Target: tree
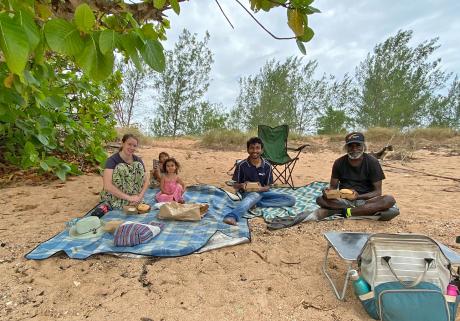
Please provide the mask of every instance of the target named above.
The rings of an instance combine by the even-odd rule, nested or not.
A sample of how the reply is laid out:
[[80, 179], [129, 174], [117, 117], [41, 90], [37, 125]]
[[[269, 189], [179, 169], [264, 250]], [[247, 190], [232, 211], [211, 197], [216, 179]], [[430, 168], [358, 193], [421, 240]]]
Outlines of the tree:
[[[105, 160], [106, 154], [103, 148], [103, 142], [115, 137], [111, 105], [120, 93], [118, 89], [121, 79], [119, 74], [115, 74], [102, 82], [94, 82], [80, 72], [73, 64], [68, 62], [59, 55], [48, 57], [46, 65], [35, 65], [30, 68], [30, 73], [26, 73], [26, 79], [34, 86], [26, 86], [14, 80], [4, 64], [0, 66], [0, 161], [26, 168], [37, 167], [46, 172], [51, 172], [63, 180], [68, 173], [77, 174], [85, 162], [100, 163]], [[20, 93], [9, 89], [13, 84]], [[65, 159], [73, 159], [74, 163], [67, 163]]]
[[296, 125], [296, 101], [295, 90], [298, 88], [292, 83], [299, 78], [301, 71], [301, 59], [291, 57], [282, 63], [272, 60], [267, 62], [261, 69], [257, 75], [244, 77], [240, 78], [240, 91], [237, 100], [237, 104], [232, 114], [234, 118], [239, 118], [239, 122], [244, 129], [255, 129], [260, 124], [271, 126], [276, 126], [280, 124], [287, 124], [292, 127]]
[[440, 95], [436, 97], [437, 102], [432, 107], [428, 115], [429, 119], [429, 126], [436, 127], [444, 127], [451, 128], [460, 129], [460, 82], [457, 75], [456, 76], [446, 96]]
[[135, 110], [140, 104], [140, 97], [143, 91], [149, 87], [148, 82], [151, 71], [144, 64], [142, 70], [137, 69], [132, 62], [124, 63], [123, 61], [119, 61], [116, 65], [116, 69], [123, 75], [122, 94], [119, 100], [114, 102], [113, 106], [115, 117], [119, 125], [123, 127], [129, 127]]
[[212, 104], [206, 101], [200, 103], [197, 107], [193, 106], [187, 112], [185, 118], [185, 128], [187, 128], [185, 134], [190, 135], [199, 135], [204, 133], [210, 130], [224, 128], [227, 119], [227, 115], [223, 111], [223, 107], [219, 105]]
[[[299, 133], [311, 132], [318, 124], [318, 117], [321, 117], [321, 126], [330, 126], [322, 130], [331, 131], [333, 126], [338, 126], [335, 130], [341, 131], [348, 119], [345, 115], [345, 111], [350, 109], [352, 98], [351, 79], [346, 75], [340, 83], [333, 77], [328, 78], [324, 75], [318, 79], [313, 78], [318, 64], [314, 60], [303, 64], [302, 59], [292, 57], [281, 63], [273, 60], [266, 63], [257, 75], [240, 78], [240, 91], [235, 107], [229, 115], [232, 122], [238, 124], [235, 128], [254, 129], [260, 124], [275, 126], [282, 124], [288, 124], [291, 129]], [[343, 120], [340, 124], [336, 123], [339, 119]], [[336, 117], [340, 115], [344, 117]]]
[[[54, 0], [50, 1], [30, 0], [0, 0], [0, 94], [2, 99], [0, 103], [0, 151], [8, 150], [8, 154], [1, 154], [2, 160], [24, 168], [40, 166], [44, 170], [62, 174], [62, 169], [69, 173], [71, 165], [62, 155], [75, 152], [71, 143], [48, 145], [55, 130], [62, 131], [62, 136], [76, 137], [88, 152], [88, 160], [101, 162], [102, 147], [93, 147], [111, 137], [112, 130], [100, 129], [94, 132], [88, 128], [92, 124], [113, 124], [113, 114], [105, 114], [105, 107], [94, 96], [93, 105], [86, 106], [81, 110], [96, 111], [87, 113], [93, 118], [83, 115], [76, 116], [66, 108], [74, 104], [73, 97], [60, 86], [65, 85], [58, 78], [66, 79], [69, 71], [75, 86], [79, 88], [87, 87], [90, 96], [101, 90], [109, 89], [118, 76], [112, 77], [115, 50], [127, 60], [131, 60], [138, 70], [142, 70], [142, 61], [154, 70], [161, 72], [165, 67], [165, 59], [161, 41], [166, 39], [165, 30], [171, 26], [163, 12], [171, 9], [178, 15], [180, 11], [180, 0], [145, 0], [141, 2], [106, 0]], [[313, 32], [308, 26], [307, 16], [320, 11], [310, 5], [313, 0], [271, 2], [271, 1], [250, 0], [252, 10], [256, 12], [261, 9], [267, 12], [276, 7], [287, 10], [289, 25], [294, 33], [300, 49], [304, 51], [303, 42], [308, 42], [313, 36]], [[23, 132], [17, 119], [26, 119], [29, 131]], [[58, 56], [69, 69], [56, 66]], [[46, 115], [46, 120], [41, 119], [41, 115]], [[47, 159], [54, 159], [46, 164]]]
[[164, 72], [153, 75], [152, 86], [155, 90], [154, 101], [157, 106], [154, 111], [155, 117], [152, 122], [151, 129], [156, 135], [163, 136], [175, 136], [181, 134], [188, 134], [190, 131], [188, 119], [190, 119], [190, 113], [195, 114], [203, 102], [203, 98], [209, 87], [209, 76], [213, 60], [211, 51], [207, 46], [210, 37], [207, 32], [205, 36], [201, 41], [197, 39], [196, 34], [191, 34], [188, 30], [184, 29], [175, 45], [174, 50], [166, 52], [166, 58], [167, 64]]
[[317, 127], [317, 134], [335, 134], [347, 132], [347, 127], [352, 124], [351, 112], [355, 98], [355, 94], [352, 87], [352, 80], [347, 73], [341, 81], [337, 81], [334, 76], [330, 76], [328, 82], [324, 81], [321, 93], [317, 96], [321, 106], [318, 110]]
[[414, 47], [408, 46], [414, 32], [410, 31], [399, 31], [395, 36], [376, 46], [372, 55], [368, 54], [367, 58], [360, 64], [356, 71], [356, 77], [359, 88], [356, 113], [358, 123], [364, 127], [391, 127], [406, 128], [419, 125], [426, 121], [426, 115], [434, 108], [439, 101], [435, 99], [435, 93], [441, 90], [451, 75], [442, 71], [440, 67], [440, 59], [431, 60], [431, 56], [439, 47], [437, 38], [422, 42]]

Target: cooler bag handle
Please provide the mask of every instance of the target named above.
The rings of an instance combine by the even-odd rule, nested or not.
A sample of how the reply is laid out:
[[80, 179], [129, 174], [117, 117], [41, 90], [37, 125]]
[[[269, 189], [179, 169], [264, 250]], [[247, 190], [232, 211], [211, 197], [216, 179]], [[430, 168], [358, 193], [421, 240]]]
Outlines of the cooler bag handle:
[[402, 280], [398, 277], [393, 269], [390, 264], [391, 257], [389, 256], [383, 256], [382, 258], [387, 264], [391, 272], [396, 279], [406, 288], [411, 288], [417, 286], [423, 279], [429, 267], [434, 260], [433, 258], [425, 258], [425, 267], [423, 272], [412, 282], [404, 281]]

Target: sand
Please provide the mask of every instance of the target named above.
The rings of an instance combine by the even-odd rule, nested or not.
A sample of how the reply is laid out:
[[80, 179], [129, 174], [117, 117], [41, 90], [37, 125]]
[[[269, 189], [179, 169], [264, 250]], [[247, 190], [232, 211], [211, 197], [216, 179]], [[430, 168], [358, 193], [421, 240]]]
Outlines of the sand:
[[[392, 193], [396, 198], [402, 214], [391, 222], [337, 221], [306, 223], [284, 230], [268, 231], [262, 219], [250, 220], [252, 243], [176, 258], [127, 259], [100, 254], [83, 261], [75, 260], [60, 255], [41, 261], [26, 260], [23, 256], [36, 246], [62, 230], [66, 221], [83, 214], [97, 203], [102, 181], [100, 176], [92, 174], [71, 178], [65, 183], [54, 181], [35, 186], [19, 185], [2, 189], [0, 195], [0, 320], [156, 320], [252, 320], [370, 320], [349, 287], [345, 302], [337, 300], [321, 270], [326, 244], [323, 233], [327, 231], [410, 232], [426, 234], [460, 251], [460, 246], [455, 243], [455, 236], [460, 233], [459, 204], [460, 182], [384, 167], [387, 178], [384, 182], [384, 193]], [[183, 166], [182, 177], [188, 184], [205, 183], [223, 187], [229, 177], [226, 173], [236, 159], [246, 157], [245, 150], [228, 152], [205, 149], [192, 140], [181, 139], [174, 141], [157, 141], [151, 146], [139, 149], [138, 153], [149, 166], [160, 151], [166, 150], [178, 159]], [[408, 168], [443, 176], [460, 177], [460, 156], [444, 148], [435, 151], [421, 150], [415, 152], [413, 161], [403, 164], [395, 159], [383, 163], [401, 168]], [[317, 180], [328, 181], [333, 160], [340, 156], [340, 151], [318, 150], [314, 152], [307, 151], [301, 154], [294, 179], [298, 186]], [[333, 256], [330, 265], [334, 276], [341, 278], [346, 267]]]

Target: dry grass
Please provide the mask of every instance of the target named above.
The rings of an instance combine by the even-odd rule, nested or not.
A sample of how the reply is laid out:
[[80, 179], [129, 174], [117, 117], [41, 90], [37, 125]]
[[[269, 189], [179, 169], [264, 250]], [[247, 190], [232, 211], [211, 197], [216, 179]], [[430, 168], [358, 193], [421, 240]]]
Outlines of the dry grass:
[[[391, 158], [403, 160], [410, 160], [414, 151], [422, 148], [434, 150], [444, 147], [456, 149], [460, 149], [460, 132], [447, 128], [419, 128], [404, 132], [394, 128], [383, 128], [378, 127], [371, 128], [364, 132], [369, 150], [376, 151], [387, 145], [393, 145], [395, 149]], [[257, 131], [243, 132], [236, 130], [221, 129], [209, 131], [199, 138], [201, 146], [208, 148], [231, 150], [240, 150], [245, 148], [246, 141], [250, 138], [257, 135]], [[311, 145], [304, 151], [311, 152], [317, 152], [321, 150], [328, 149], [337, 152], [342, 152], [344, 138], [344, 134], [310, 136], [291, 132], [289, 135], [288, 147], [295, 147], [305, 144]]]
[[135, 127], [118, 127], [120, 128], [116, 128], [117, 136], [117, 140], [120, 141], [125, 134], [132, 134], [138, 138], [139, 140], [139, 144], [144, 146], [148, 146], [152, 145], [154, 138], [150, 136], [145, 135], [139, 128]]
[[207, 148], [238, 150], [242, 148], [245, 148], [246, 142], [249, 138], [258, 135], [254, 132], [242, 132], [238, 130], [233, 130], [221, 129], [219, 130], [212, 130], [207, 132], [202, 136], [201, 140], [201, 144]]

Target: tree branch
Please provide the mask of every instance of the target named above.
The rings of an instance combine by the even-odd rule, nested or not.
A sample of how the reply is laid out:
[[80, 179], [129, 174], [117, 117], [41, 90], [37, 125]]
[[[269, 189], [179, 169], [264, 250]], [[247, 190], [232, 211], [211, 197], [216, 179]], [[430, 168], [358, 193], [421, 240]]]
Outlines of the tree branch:
[[276, 36], [272, 33], [257, 20], [254, 16], [239, 0], [235, 0], [250, 16], [254, 19], [259, 26], [271, 36], [275, 39], [280, 40], [287, 40], [294, 39], [297, 37], [278, 37]]
[[[76, 8], [81, 4], [86, 3], [95, 11], [118, 15], [121, 13], [128, 12], [132, 13], [134, 17], [138, 22], [142, 22], [150, 20], [158, 21], [162, 21], [164, 17], [163, 11], [170, 9], [170, 6], [166, 6], [161, 9], [157, 9], [153, 6], [153, 2], [127, 3], [121, 0], [51, 0], [51, 8], [53, 13], [58, 17], [68, 20], [73, 18]], [[47, 0], [41, 0], [42, 3], [46, 4]], [[178, 2], [183, 2], [186, 0], [178, 0]]]
[[232, 28], [234, 29], [234, 27], [225, 13], [222, 8], [219, 2], [217, 1], [219, 0], [215, 0], [216, 3], [224, 16]]

